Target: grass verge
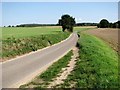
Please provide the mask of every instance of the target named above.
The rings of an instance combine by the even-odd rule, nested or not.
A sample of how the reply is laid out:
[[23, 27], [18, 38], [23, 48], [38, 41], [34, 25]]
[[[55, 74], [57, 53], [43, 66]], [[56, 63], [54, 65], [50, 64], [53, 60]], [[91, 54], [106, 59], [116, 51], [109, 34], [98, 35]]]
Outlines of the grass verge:
[[64, 33], [60, 32], [62, 33], [59, 32], [58, 34], [48, 34], [37, 36], [25, 38], [13, 38], [15, 37], [8, 38], [2, 41], [2, 52], [3, 50], [2, 55], [3, 60], [5, 59], [9, 59], [14, 57], [17, 56], [27, 53], [31, 52], [32, 51], [38, 51], [36, 50], [41, 49], [48, 46], [52, 45], [61, 41], [67, 38], [70, 34], [68, 33]]
[[48, 85], [50, 81], [52, 81], [53, 78], [57, 77], [58, 73], [61, 73], [59, 72], [63, 69], [61, 68], [65, 68], [71, 59], [72, 54], [73, 54], [72, 51], [69, 52], [63, 57], [59, 60], [56, 62], [52, 64], [54, 65], [51, 66], [44, 72], [40, 75], [36, 77], [33, 81], [27, 84], [20, 86], [20, 88], [32, 88], [30, 87], [38, 89], [41, 88], [45, 88], [46, 86], [47, 85]]
[[61, 86], [63, 88], [73, 87], [78, 88], [118, 88], [118, 57], [117, 52], [116, 52], [108, 45], [103, 41], [100, 39], [90, 35], [85, 34], [81, 34], [81, 37], [78, 42], [80, 46], [80, 52], [79, 50], [80, 58], [81, 59], [78, 59], [76, 66], [73, 72], [72, 72]]

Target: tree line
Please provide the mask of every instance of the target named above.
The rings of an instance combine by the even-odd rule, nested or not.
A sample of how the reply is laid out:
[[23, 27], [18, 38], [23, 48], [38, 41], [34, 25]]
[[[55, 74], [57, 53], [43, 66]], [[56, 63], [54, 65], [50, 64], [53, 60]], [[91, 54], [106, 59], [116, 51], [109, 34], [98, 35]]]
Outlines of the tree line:
[[59, 19], [57, 24], [23, 24], [14, 26], [10, 26], [10, 25], [7, 27], [31, 27], [46, 26], [62, 26], [63, 33], [65, 30], [66, 30], [70, 32], [74, 31], [73, 30], [73, 27], [76, 26], [97, 26], [99, 28], [120, 28], [120, 21], [114, 22], [115, 23], [110, 23], [108, 20], [104, 19], [103, 19], [98, 23], [76, 23], [75, 18], [67, 14], [64, 15], [63, 16], [62, 14], [61, 19]]
[[109, 23], [109, 21], [105, 19], [102, 19], [97, 26], [99, 28], [120, 28], [120, 21], [115, 22], [113, 23]]
[[57, 26], [57, 24], [22, 24], [20, 25], [16, 25], [16, 27], [31, 27], [44, 26]]
[[[45, 26], [61, 26], [58, 24], [19, 24], [21, 25], [12, 26], [14, 25], [4, 26], [5, 27], [32, 27]], [[97, 23], [76, 23], [75, 26], [97, 26], [99, 24]]]

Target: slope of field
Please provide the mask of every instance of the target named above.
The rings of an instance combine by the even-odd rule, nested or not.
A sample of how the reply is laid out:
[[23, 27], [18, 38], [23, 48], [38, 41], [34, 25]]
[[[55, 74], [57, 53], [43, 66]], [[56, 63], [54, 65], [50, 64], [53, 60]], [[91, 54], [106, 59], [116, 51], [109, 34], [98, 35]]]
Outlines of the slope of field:
[[80, 53], [80, 59], [77, 60], [77, 62], [76, 67], [75, 67], [73, 72], [68, 77], [64, 82], [64, 84], [62, 84], [58, 87], [65, 88], [72, 88], [70, 87], [79, 88], [118, 88], [118, 56], [116, 52], [108, 45], [103, 41], [100, 39], [95, 37], [95, 36], [84, 34], [82, 32], [81, 37], [78, 42], [80, 45], [80, 50], [79, 55]]
[[111, 28], [105, 29], [102, 28], [100, 29], [93, 30], [85, 31], [86, 33], [94, 35], [100, 38], [106, 42], [115, 50], [120, 53], [118, 49], [119, 46], [120, 48], [120, 43], [118, 43], [118, 34], [120, 31], [118, 33], [118, 29], [109, 29]]

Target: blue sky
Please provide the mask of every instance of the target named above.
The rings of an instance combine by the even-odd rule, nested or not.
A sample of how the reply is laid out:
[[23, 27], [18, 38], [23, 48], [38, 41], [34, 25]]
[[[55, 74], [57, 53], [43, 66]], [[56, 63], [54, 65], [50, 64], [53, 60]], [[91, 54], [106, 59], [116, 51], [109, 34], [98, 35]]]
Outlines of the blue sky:
[[118, 3], [116, 2], [43, 2], [45, 3], [41, 2], [3, 2], [2, 5], [2, 25], [4, 26], [21, 24], [28, 23], [32, 23], [49, 24], [55, 24], [57, 23], [59, 18], [64, 14], [68, 14], [76, 18], [76, 22], [98, 22], [102, 19], [104, 18], [109, 20], [110, 22], [114, 22], [118, 20]]

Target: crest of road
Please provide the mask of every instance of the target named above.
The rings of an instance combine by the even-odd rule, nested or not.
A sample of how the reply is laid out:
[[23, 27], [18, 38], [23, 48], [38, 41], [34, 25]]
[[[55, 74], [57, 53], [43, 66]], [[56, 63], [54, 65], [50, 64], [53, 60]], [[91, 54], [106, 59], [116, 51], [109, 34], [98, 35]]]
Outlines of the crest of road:
[[41, 50], [39, 50], [33, 53], [28, 54], [18, 58], [16, 58], [12, 60], [7, 61], [2, 63], [2, 88], [17, 88], [22, 84], [24, 84], [28, 82], [43, 71], [54, 62], [58, 60], [66, 54], [76, 45], [78, 38], [77, 33], [75, 32], [73, 33], [65, 40], [57, 44], [53, 45]]

